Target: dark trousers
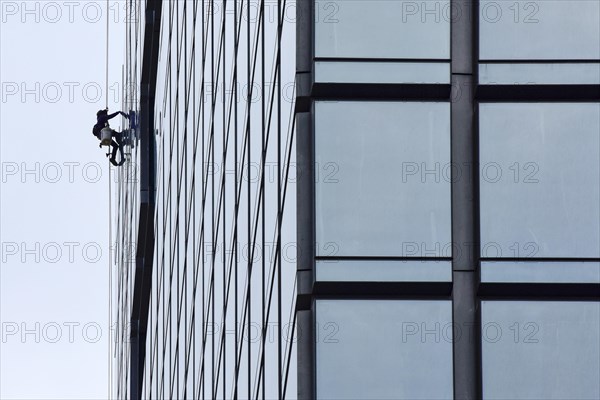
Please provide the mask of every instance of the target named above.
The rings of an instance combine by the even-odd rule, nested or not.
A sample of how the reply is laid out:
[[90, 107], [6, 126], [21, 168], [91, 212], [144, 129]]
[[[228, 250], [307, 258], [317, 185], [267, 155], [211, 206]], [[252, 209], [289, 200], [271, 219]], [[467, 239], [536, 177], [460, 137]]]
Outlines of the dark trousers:
[[[114, 166], [119, 166], [123, 164], [125, 160], [123, 149], [124, 141], [124, 132], [117, 132], [113, 130], [112, 135], [113, 139], [111, 143], [112, 150], [111, 154], [110, 161]], [[121, 152], [120, 153], [120, 162], [117, 163], [116, 159], [117, 151]]]

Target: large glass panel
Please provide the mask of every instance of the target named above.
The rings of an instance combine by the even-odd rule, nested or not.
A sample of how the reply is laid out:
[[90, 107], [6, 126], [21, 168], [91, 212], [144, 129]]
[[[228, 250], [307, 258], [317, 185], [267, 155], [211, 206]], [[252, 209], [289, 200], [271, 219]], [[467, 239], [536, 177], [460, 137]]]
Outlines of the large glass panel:
[[450, 0], [435, 1], [359, 0], [322, 0], [315, 2], [315, 57], [384, 58], [407, 58], [448, 59], [450, 55]]
[[452, 347], [452, 307], [450, 301], [352, 300], [318, 300], [316, 307], [316, 326], [317, 334], [316, 355], [317, 399], [428, 399], [449, 399], [453, 398]]
[[554, 257], [598, 258], [600, 254], [600, 103], [539, 103], [503, 104], [480, 104], [480, 149], [481, 257], [508, 257], [513, 258]]
[[503, 1], [491, 0], [480, 0], [480, 60], [493, 59], [520, 60], [534, 59], [545, 60], [557, 59], [562, 60], [576, 59], [596, 60], [600, 59], [600, 2], [593, 0], [540, 0], [536, 1], [522, 0]]
[[[316, 228], [318, 256], [400, 256], [437, 257], [451, 255], [450, 152], [450, 103], [368, 102], [346, 102], [317, 102], [315, 106], [315, 154], [317, 175], [316, 190]], [[333, 247], [335, 251], [320, 250]]]
[[600, 398], [600, 303], [595, 302], [482, 301], [482, 364], [483, 398], [487, 400], [526, 400], [530, 399], [591, 400]]

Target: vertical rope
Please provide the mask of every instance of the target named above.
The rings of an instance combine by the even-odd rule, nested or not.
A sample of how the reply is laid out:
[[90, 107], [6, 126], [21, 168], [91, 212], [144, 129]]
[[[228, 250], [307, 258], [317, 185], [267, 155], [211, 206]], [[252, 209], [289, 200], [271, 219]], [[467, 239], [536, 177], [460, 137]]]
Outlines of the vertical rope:
[[112, 233], [112, 197], [111, 168], [110, 161], [108, 165], [109, 171], [108, 175], [109, 185], [108, 195], [109, 199], [109, 252], [108, 257], [109, 277], [108, 294], [109, 298], [108, 315], [108, 338], [109, 342], [108, 347], [108, 400], [112, 399], [112, 336], [111, 332], [112, 320], [112, 287], [113, 285], [111, 257]]
[[106, 108], [108, 108], [108, 100], [109, 96], [108, 92], [109, 84], [109, 80], [108, 82], [109, 76], [108, 68], [109, 62], [109, 0], [107, 0], [106, 14], [106, 67], [105, 86]]
[[[109, 161], [108, 166], [109, 173], [108, 174], [109, 188], [108, 192], [109, 210], [109, 214], [108, 218], [109, 222], [109, 248], [108, 258], [109, 276], [108, 295], [109, 299], [108, 304], [108, 388], [108, 400], [112, 399], [112, 337], [111, 333], [112, 319], [112, 271], [111, 256], [112, 234], [112, 194], [111, 171], [111, 166]], [[106, 51], [105, 82], [105, 87], [106, 109], [108, 109], [109, 97], [108, 88], [109, 90], [109, 5], [109, 0], [107, 0], [106, 5]]]

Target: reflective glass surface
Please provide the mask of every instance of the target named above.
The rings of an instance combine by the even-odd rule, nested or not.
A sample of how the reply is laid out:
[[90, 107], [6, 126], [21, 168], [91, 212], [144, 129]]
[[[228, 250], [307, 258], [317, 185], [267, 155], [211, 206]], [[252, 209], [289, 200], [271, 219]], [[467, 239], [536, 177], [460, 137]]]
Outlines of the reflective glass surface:
[[482, 332], [483, 396], [486, 400], [522, 400], [531, 399], [590, 400], [600, 398], [600, 302], [588, 302], [482, 301]]
[[600, 84], [600, 63], [554, 63], [542, 64], [538, 63], [528, 64], [521, 63], [517, 64], [506, 63], [508, 64], [479, 64], [479, 83], [491, 85], [542, 84]]
[[481, 257], [509, 257], [514, 258], [555, 257], [598, 258], [600, 254], [600, 103], [521, 103], [503, 104], [480, 104], [480, 167]]
[[550, 262], [546, 261], [542, 262], [523, 262], [481, 262], [481, 282], [488, 282], [492, 283], [497, 282], [532, 283], [595, 283], [600, 284], [600, 263], [596, 262], [570, 262], [560, 261]]
[[596, 60], [600, 59], [600, 2], [587, 0], [548, 0], [530, 1], [526, 0], [504, 1], [480, 0], [480, 59], [505, 59], [509, 60], [530, 59], [548, 60], [557, 59], [564, 60], [591, 59]]
[[401, 281], [424, 282], [436, 281], [448, 282], [452, 280], [452, 269], [450, 261], [413, 261], [363, 260], [325, 260], [321, 261], [316, 261], [316, 281], [333, 281], [352, 282], [357, 281], [388, 282]]
[[[345, 102], [317, 102], [315, 106], [316, 220], [317, 256], [387, 256], [438, 257], [451, 255], [450, 190], [450, 103], [368, 102], [349, 101]], [[322, 250], [327, 242], [335, 249], [327, 252]]]
[[448, 59], [450, 55], [450, 19], [445, 17], [449, 12], [449, 0], [420, 2], [406, 1], [372, 0], [323, 0], [315, 2], [315, 57], [385, 58], [417, 58]]
[[343, 300], [319, 300], [316, 306], [316, 330], [317, 334], [316, 359], [317, 399], [451, 399], [453, 394], [452, 351], [452, 307], [449, 301]]
[[315, 64], [315, 82], [334, 83], [419, 83], [450, 84], [450, 67], [449, 63], [423, 63], [401, 62], [347, 62], [317, 61]]

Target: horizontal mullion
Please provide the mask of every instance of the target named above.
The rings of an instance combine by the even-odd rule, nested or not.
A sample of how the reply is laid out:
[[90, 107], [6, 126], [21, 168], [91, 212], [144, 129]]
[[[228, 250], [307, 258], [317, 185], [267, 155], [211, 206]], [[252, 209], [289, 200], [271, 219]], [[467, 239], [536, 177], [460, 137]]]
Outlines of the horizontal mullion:
[[333, 298], [338, 299], [352, 299], [356, 298], [365, 299], [384, 299], [388, 300], [401, 299], [428, 299], [451, 300], [452, 282], [314, 282], [312, 299], [329, 299]]
[[513, 59], [515, 60], [507, 59], [480, 59], [479, 62], [481, 64], [561, 64], [594, 63], [600, 63], [600, 59]]
[[548, 262], [600, 262], [600, 258], [587, 258], [553, 257], [514, 257], [482, 257], [479, 259], [483, 262]]
[[314, 57], [314, 62], [378, 62], [401, 63], [450, 63], [450, 59], [414, 58], [371, 58], [349, 57]]
[[478, 85], [475, 100], [480, 101], [487, 101], [491, 102], [496, 101], [509, 102], [530, 101], [571, 101], [573, 102], [600, 101], [600, 85], [595, 85], [549, 84], [535, 84], [527, 85], [523, 84], [507, 85], [491, 85]]
[[478, 297], [482, 300], [521, 300], [525, 299], [538, 300], [558, 300], [563, 301], [572, 300], [576, 300], [580, 301], [585, 300], [600, 301], [600, 284], [582, 283], [498, 283], [480, 283], [478, 291]]
[[423, 257], [381, 256], [315, 256], [315, 261], [452, 261], [452, 257]]

